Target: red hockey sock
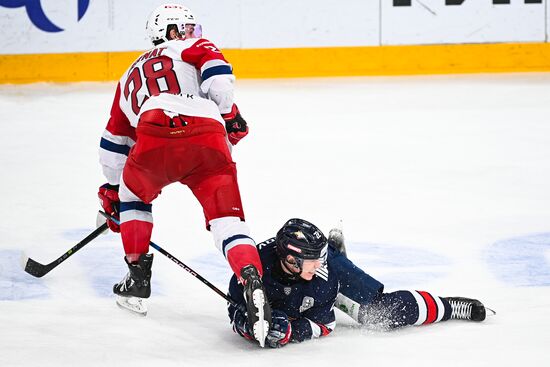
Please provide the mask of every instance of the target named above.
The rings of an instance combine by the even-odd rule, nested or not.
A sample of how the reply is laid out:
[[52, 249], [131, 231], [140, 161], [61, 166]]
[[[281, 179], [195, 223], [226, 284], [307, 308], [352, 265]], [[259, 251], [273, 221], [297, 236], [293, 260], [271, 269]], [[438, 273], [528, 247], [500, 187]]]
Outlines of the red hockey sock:
[[134, 220], [125, 222], [120, 225], [121, 230], [121, 234], [125, 252], [129, 261], [137, 261], [137, 259], [133, 260], [132, 257], [139, 257], [140, 254], [148, 253], [149, 249], [149, 244], [152, 232], [153, 224], [149, 222]]
[[227, 260], [231, 268], [236, 275], [238, 279], [242, 279], [240, 274], [241, 270], [244, 266], [252, 264], [258, 271], [259, 275], [262, 276], [263, 270], [259, 255], [257, 250], [255, 247], [248, 244], [244, 244], [240, 245], [236, 245], [227, 251]]

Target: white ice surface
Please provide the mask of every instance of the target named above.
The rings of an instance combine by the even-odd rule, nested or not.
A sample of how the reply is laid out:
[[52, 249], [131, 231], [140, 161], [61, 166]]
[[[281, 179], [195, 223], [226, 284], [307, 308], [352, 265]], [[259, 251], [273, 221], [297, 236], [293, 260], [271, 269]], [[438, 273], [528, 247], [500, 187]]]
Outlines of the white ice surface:
[[[116, 307], [110, 289], [126, 272], [119, 238], [111, 233], [94, 241], [42, 279], [34, 279], [19, 269], [20, 251], [45, 264], [55, 259], [95, 228], [97, 186], [104, 182], [97, 160], [98, 142], [109, 113], [114, 84], [44, 84], [0, 87], [0, 156], [2, 205], [0, 227], [0, 367], [23, 366], [245, 366], [318, 365], [329, 366], [547, 366], [550, 358], [550, 74], [520, 74], [516, 75], [313, 79], [238, 81], [236, 96], [251, 133], [234, 150], [248, 223], [257, 242], [272, 236], [289, 217], [303, 217], [327, 231], [342, 218], [351, 259], [392, 290], [407, 288], [426, 290], [442, 296], [457, 295], [476, 297], [498, 312], [484, 323], [450, 322], [387, 333], [368, 331], [338, 312], [339, 327], [328, 337], [275, 350], [262, 350], [233, 334], [229, 324], [223, 299], [157, 252], [153, 269], [153, 293], [146, 318], [132, 317]], [[154, 203], [155, 229], [152, 239], [225, 291], [230, 271], [204, 228], [201, 208], [187, 188], [170, 185]]]

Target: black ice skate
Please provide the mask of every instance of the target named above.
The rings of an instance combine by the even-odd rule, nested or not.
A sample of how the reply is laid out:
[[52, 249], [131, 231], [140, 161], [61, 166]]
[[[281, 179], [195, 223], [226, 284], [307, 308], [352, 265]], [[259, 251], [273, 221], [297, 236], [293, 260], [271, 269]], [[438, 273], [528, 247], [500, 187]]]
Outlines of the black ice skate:
[[484, 305], [478, 300], [461, 297], [446, 297], [445, 299], [449, 302], [452, 308], [451, 319], [456, 319], [476, 321], [481, 321], [485, 320], [486, 316], [486, 309]]
[[113, 291], [117, 296], [117, 305], [122, 308], [136, 313], [144, 317], [147, 313], [147, 308], [143, 300], [145, 298], [149, 298], [151, 291], [150, 281], [151, 277], [151, 270], [153, 258], [153, 254], [141, 254], [137, 263], [129, 263], [125, 257], [129, 270], [128, 274], [118, 283], [113, 286]]
[[345, 256], [347, 256], [346, 251], [343, 232], [342, 228], [342, 224], [341, 221], [339, 227], [334, 228], [329, 231], [328, 241], [330, 246], [337, 250]]
[[257, 270], [253, 265], [247, 265], [241, 269], [241, 276], [244, 281], [244, 296], [246, 303], [248, 322], [250, 331], [253, 333], [254, 337], [259, 343], [261, 347], [265, 347], [265, 339], [271, 326], [271, 308], [268, 302], [262, 282]]

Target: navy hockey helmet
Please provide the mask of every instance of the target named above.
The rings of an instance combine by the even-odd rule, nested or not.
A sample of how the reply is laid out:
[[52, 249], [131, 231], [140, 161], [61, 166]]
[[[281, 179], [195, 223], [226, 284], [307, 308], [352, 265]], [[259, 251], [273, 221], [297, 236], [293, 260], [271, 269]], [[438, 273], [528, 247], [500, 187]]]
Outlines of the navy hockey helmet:
[[279, 231], [276, 236], [276, 253], [281, 260], [286, 260], [287, 256], [291, 255], [296, 259], [298, 267], [302, 270], [303, 260], [320, 260], [324, 263], [326, 261], [328, 241], [320, 229], [311, 223], [302, 219], [294, 218], [287, 221]]

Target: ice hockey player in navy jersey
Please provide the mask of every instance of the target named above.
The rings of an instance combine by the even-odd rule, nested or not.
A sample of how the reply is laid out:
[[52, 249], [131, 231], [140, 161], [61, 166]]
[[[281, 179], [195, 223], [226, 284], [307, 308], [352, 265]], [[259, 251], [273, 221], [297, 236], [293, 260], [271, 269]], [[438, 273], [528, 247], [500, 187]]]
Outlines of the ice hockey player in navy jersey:
[[[316, 226], [302, 219], [289, 219], [274, 237], [258, 245], [264, 271], [263, 279], [267, 295], [272, 308], [272, 326], [267, 336], [266, 344], [274, 349], [290, 342], [297, 342], [328, 335], [336, 328], [334, 307], [339, 308], [358, 322], [380, 330], [388, 330], [410, 325], [422, 325], [455, 319], [482, 321], [486, 318], [486, 309], [479, 300], [460, 297], [439, 297], [424, 291], [409, 291], [401, 290], [389, 293], [384, 293], [384, 285], [353, 264], [346, 256], [342, 233], [338, 230], [332, 230], [328, 240]], [[239, 306], [229, 306], [229, 315], [235, 332], [246, 339], [252, 339], [246, 319], [245, 302], [242, 296], [242, 288], [234, 275], [230, 282], [229, 294]]]
[[[250, 326], [258, 329], [257, 338], [261, 345], [265, 339], [264, 326], [270, 324], [270, 313], [261, 282], [262, 266], [254, 240], [250, 236], [246, 223], [237, 180], [236, 166], [232, 159], [231, 148], [248, 134], [248, 127], [233, 99], [233, 75], [231, 66], [213, 43], [202, 37], [199, 25], [189, 9], [179, 4], [165, 4], [156, 8], [148, 18], [146, 29], [154, 47], [137, 58], [130, 66], [118, 83], [108, 123], [100, 142], [100, 160], [107, 183], [101, 186], [98, 193], [102, 207], [108, 214], [120, 220], [120, 224], [108, 221], [110, 229], [121, 234], [129, 273], [113, 288], [118, 305], [143, 315], [147, 312], [144, 299], [150, 297], [153, 254], [148, 253], [153, 224], [152, 203], [166, 185], [177, 182], [189, 187], [202, 206], [207, 228], [211, 231], [216, 245], [226, 258], [231, 268], [245, 288]], [[178, 218], [184, 221], [184, 212]]]

